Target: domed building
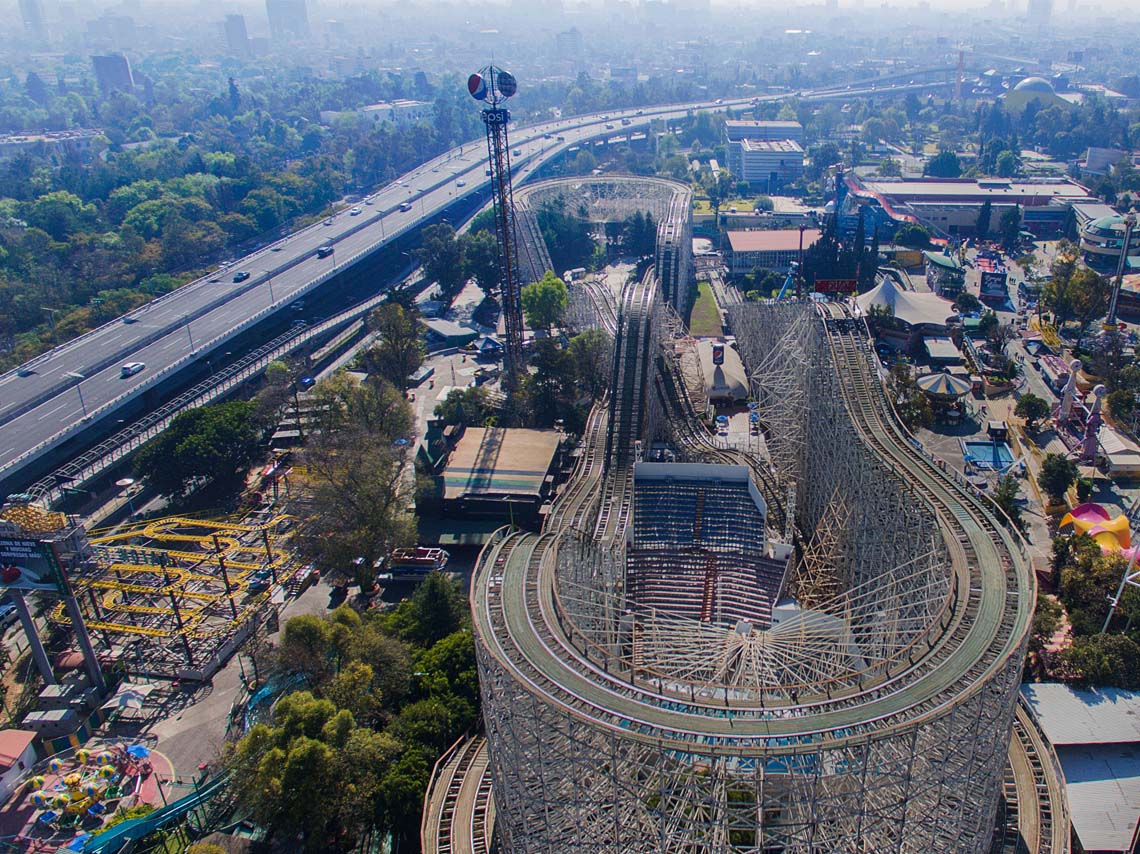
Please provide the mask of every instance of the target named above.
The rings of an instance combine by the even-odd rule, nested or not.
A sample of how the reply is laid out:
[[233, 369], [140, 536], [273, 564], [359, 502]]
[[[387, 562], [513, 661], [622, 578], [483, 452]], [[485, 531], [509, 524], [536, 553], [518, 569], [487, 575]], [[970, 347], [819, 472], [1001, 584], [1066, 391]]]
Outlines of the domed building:
[[1042, 109], [1054, 106], [1060, 106], [1069, 110], [1073, 105], [1056, 94], [1054, 86], [1047, 80], [1038, 76], [1031, 76], [1022, 80], [1013, 87], [1004, 97], [1007, 108], [1015, 112], [1022, 112], [1031, 101], [1037, 101]]
[[[1088, 222], [1081, 231], [1080, 242], [1080, 249], [1084, 259], [1088, 266], [1101, 272], [1116, 273], [1126, 230], [1125, 218], [1120, 215], [1108, 215]], [[1134, 226], [1129, 240], [1128, 255], [1130, 259], [1129, 266], [1140, 267], [1140, 227]]]

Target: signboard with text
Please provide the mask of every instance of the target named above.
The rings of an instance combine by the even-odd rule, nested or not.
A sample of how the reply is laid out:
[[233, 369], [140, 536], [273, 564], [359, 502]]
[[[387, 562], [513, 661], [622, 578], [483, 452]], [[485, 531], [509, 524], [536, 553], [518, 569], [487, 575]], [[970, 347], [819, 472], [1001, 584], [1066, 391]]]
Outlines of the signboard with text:
[[980, 296], [985, 297], [1000, 297], [1004, 299], [1008, 297], [1007, 282], [1007, 273], [1003, 271], [982, 271], [980, 279]]
[[816, 292], [823, 293], [849, 293], [857, 291], [857, 281], [854, 279], [817, 279], [814, 288]]
[[0, 589], [9, 589], [21, 591], [44, 591], [69, 596], [68, 585], [53, 544], [29, 538], [17, 537], [0, 537]]

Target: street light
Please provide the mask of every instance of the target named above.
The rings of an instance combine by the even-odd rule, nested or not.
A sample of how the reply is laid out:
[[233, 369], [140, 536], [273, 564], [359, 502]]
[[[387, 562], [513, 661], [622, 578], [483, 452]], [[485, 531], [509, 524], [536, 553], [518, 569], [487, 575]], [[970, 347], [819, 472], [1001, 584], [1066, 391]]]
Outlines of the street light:
[[195, 347], [190, 326], [190, 318], [188, 315], [184, 317], [185, 323], [185, 328], [188, 336], [191, 354], [193, 355], [195, 351]]
[[84, 419], [88, 417], [87, 411], [81, 389], [82, 381], [86, 379], [85, 375], [74, 371], [68, 371], [63, 374], [63, 376], [79, 380], [76, 385], [76, 387], [81, 405]]
[[275, 303], [275, 299], [273, 291], [273, 287], [272, 283], [273, 273], [270, 271], [263, 271], [267, 277], [267, 282], [269, 287], [270, 297], [270, 307]]

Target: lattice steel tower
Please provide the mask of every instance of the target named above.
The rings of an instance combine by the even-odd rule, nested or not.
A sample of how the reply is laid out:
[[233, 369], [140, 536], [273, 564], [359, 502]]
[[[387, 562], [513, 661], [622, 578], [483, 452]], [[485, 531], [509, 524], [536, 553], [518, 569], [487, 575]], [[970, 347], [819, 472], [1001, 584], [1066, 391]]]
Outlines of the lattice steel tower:
[[468, 89], [473, 98], [488, 104], [481, 112], [486, 131], [500, 269], [500, 280], [505, 328], [505, 384], [512, 389], [523, 366], [522, 347], [523, 334], [517, 242], [507, 125], [511, 114], [503, 105], [517, 90], [517, 83], [513, 75], [492, 65], [469, 76]]

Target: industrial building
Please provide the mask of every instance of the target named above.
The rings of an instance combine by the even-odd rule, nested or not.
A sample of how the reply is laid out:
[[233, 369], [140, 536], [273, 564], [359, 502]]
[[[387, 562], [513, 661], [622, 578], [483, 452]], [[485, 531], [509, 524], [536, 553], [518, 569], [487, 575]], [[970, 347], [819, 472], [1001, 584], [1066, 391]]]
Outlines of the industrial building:
[[848, 174], [847, 179], [853, 192], [870, 196], [897, 221], [908, 216], [942, 234], [969, 236], [975, 234], [978, 215], [986, 200], [992, 205], [991, 230], [995, 230], [1002, 214], [1016, 206], [1021, 212], [1023, 229], [1040, 238], [1060, 236], [1069, 215], [1069, 206], [1074, 202], [1091, 200], [1087, 188], [1069, 179], [1024, 180], [1006, 179], [927, 179], [861, 178]]
[[1140, 693], [1114, 688], [1082, 690], [1063, 684], [1027, 683], [1020, 689], [1040, 729], [1055, 752], [1064, 774], [1073, 832], [1083, 851], [1089, 854], [1104, 854], [1135, 851], [1140, 843]]
[[[779, 230], [727, 231], [728, 251], [726, 260], [732, 275], [750, 274], [756, 269], [784, 272], [790, 269], [792, 263], [799, 260], [801, 245], [801, 229], [786, 229]], [[805, 251], [819, 239], [821, 232], [817, 229], [802, 229], [802, 247]]]

